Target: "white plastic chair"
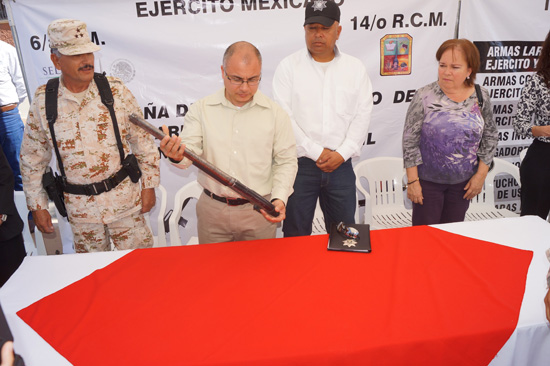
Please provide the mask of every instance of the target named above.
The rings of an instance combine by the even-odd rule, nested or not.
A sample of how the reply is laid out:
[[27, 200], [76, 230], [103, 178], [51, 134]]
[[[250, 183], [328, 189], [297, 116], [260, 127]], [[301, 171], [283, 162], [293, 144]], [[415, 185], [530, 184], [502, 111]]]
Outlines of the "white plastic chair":
[[25, 248], [27, 255], [45, 255], [47, 254], [42, 234], [39, 230], [36, 229], [34, 235], [35, 239], [33, 240], [32, 234], [31, 234], [28, 222], [28, 217], [29, 211], [27, 207], [25, 195], [23, 191], [14, 191], [14, 199], [18, 213], [23, 221], [24, 222], [23, 237], [25, 245]]
[[[320, 207], [319, 199], [317, 200], [312, 225], [312, 231], [311, 235], [322, 235], [327, 233], [325, 226], [324, 215]], [[277, 238], [281, 238], [285, 235], [282, 230], [282, 223], [278, 223], [276, 235]]]
[[[404, 190], [403, 179], [406, 173], [404, 167], [402, 158], [390, 157], [378, 157], [360, 161], [354, 168], [356, 176], [356, 188], [365, 198], [365, 210], [363, 223], [371, 225], [371, 229], [397, 228], [412, 225], [412, 210], [406, 208], [404, 204]], [[368, 192], [363, 183], [364, 179], [368, 181]]]
[[[173, 211], [169, 219], [170, 239], [171, 246], [183, 245], [179, 231], [179, 222], [181, 217], [183, 204], [186, 199], [198, 199], [203, 191], [202, 186], [197, 181], [193, 181], [180, 188], [177, 192], [174, 199], [174, 206]], [[198, 244], [198, 236], [191, 236], [189, 240], [184, 245]]]
[[499, 209], [495, 208], [494, 191], [495, 193], [494, 184], [495, 177], [499, 174], [509, 174], [520, 184], [519, 170], [517, 166], [502, 159], [498, 158], [494, 158], [494, 168], [488, 173], [481, 193], [471, 200], [469, 208], [466, 214], [465, 221], [474, 221], [510, 217], [517, 217], [520, 215], [506, 209]]
[[[155, 207], [144, 217], [153, 234], [154, 243], [153, 247], [163, 247], [167, 245], [166, 239], [166, 235], [164, 221], [164, 216], [166, 212], [167, 200], [167, 191], [161, 184], [155, 189], [156, 201]], [[152, 227], [151, 220], [155, 223], [155, 228]]]
[[314, 216], [312, 224], [312, 234], [310, 235], [322, 235], [327, 233], [326, 229], [325, 224], [324, 216], [320, 206], [319, 200], [317, 200], [317, 203], [315, 209]]
[[524, 158], [527, 152], [528, 148], [529, 147], [526, 147], [522, 150], [521, 151], [519, 155], [520, 162], [523, 161]]

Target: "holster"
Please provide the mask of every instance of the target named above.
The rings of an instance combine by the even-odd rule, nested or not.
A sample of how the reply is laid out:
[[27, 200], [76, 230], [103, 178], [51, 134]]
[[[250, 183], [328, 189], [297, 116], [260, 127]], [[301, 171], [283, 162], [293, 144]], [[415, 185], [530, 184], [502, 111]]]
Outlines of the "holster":
[[49, 199], [53, 201], [58, 211], [63, 217], [67, 217], [67, 213], [66, 208], [64, 203], [63, 188], [63, 178], [56, 173], [54, 176], [54, 174], [49, 166], [48, 166], [42, 178], [42, 182], [43, 186], [47, 193]]
[[139, 180], [142, 174], [140, 169], [138, 163], [137, 159], [134, 154], [128, 154], [122, 163], [123, 167], [127, 172], [130, 178], [133, 183], [137, 183]]

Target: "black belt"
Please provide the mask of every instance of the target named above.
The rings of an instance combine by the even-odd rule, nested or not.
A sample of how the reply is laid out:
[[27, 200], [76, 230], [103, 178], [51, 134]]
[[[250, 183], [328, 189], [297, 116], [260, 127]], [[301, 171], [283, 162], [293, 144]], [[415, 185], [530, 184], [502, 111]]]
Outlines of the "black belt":
[[249, 203], [249, 201], [248, 200], [239, 198], [235, 199], [229, 199], [225, 197], [221, 197], [214, 194], [208, 190], [204, 188], [204, 193], [213, 199], [218, 201], [221, 202], [225, 203], [230, 206], [236, 206], [243, 205]]
[[98, 195], [104, 192], [108, 192], [114, 188], [119, 184], [127, 177], [128, 177], [128, 173], [126, 169], [122, 168], [117, 172], [110, 177], [102, 181], [85, 185], [77, 185], [73, 184], [65, 183], [63, 187], [63, 191], [71, 194], [82, 195], [88, 195], [86, 196]]

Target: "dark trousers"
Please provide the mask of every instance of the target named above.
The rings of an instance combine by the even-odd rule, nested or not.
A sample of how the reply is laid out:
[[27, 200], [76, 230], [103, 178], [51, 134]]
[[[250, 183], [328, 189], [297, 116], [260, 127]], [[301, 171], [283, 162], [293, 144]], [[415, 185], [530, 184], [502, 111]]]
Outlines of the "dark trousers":
[[19, 234], [13, 238], [4, 241], [0, 241], [0, 288], [6, 282], [17, 269], [26, 255], [23, 238], [22, 234]]
[[342, 221], [353, 225], [356, 206], [355, 175], [350, 158], [331, 173], [322, 172], [316, 165], [315, 161], [301, 156], [298, 160], [298, 170], [294, 186], [294, 192], [289, 198], [286, 209], [286, 218], [283, 224], [284, 237], [311, 235], [315, 208], [318, 199], [324, 215], [326, 229], [328, 233], [331, 223], [338, 223]]
[[413, 226], [420, 225], [429, 225], [464, 221], [465, 215], [468, 209], [470, 201], [463, 198], [466, 191], [464, 189], [468, 181], [455, 184], [440, 184], [427, 181], [421, 179], [420, 182], [422, 189], [423, 201], [423, 205], [413, 203], [412, 222]]
[[521, 194], [521, 216], [528, 215], [537, 215], [546, 220], [550, 210], [550, 143], [545, 143], [535, 139], [529, 148], [520, 166]]

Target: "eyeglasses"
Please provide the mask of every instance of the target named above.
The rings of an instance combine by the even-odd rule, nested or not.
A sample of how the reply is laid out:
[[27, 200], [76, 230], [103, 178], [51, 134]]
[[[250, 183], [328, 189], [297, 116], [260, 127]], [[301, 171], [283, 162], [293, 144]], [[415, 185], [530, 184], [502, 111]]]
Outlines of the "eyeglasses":
[[261, 75], [250, 78], [246, 80], [240, 77], [236, 76], [230, 76], [224, 71], [226, 77], [232, 85], [239, 85], [239, 86], [247, 82], [248, 86], [256, 86], [260, 83], [261, 79]]

